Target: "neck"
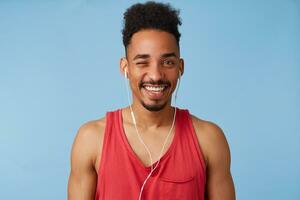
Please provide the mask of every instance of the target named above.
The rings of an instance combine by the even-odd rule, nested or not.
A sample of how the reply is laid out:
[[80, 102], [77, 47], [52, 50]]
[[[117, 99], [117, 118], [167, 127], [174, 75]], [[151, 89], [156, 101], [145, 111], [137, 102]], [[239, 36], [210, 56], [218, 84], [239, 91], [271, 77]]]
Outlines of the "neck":
[[[150, 111], [145, 108], [140, 104], [133, 103], [132, 105], [132, 109], [136, 120], [137, 126], [147, 129], [152, 128], [157, 128], [163, 126], [170, 126], [173, 120], [175, 108], [168, 104], [161, 110], [159, 111]], [[130, 113], [130, 108], [128, 108], [128, 109]]]

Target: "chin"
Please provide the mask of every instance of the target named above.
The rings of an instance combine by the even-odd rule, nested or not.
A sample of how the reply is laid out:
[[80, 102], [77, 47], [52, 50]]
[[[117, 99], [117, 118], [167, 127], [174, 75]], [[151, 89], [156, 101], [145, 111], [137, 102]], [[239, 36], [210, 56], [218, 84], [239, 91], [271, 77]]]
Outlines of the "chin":
[[152, 105], [144, 103], [146, 102], [141, 102], [144, 108], [148, 110], [148, 111], [155, 112], [163, 110], [166, 106], [167, 104], [167, 102], [166, 102], [162, 104], [158, 104]]

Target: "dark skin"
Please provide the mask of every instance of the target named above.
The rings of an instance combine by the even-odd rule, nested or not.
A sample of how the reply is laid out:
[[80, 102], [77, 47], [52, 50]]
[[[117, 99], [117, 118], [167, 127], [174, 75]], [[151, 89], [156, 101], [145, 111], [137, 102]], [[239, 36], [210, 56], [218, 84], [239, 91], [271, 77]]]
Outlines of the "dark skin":
[[[127, 48], [127, 54], [126, 58], [121, 58], [120, 63], [120, 69], [123, 74], [127, 69], [129, 81], [133, 96], [133, 102], [132, 107], [137, 120], [137, 126], [144, 141], [148, 147], [155, 163], [159, 158], [161, 148], [171, 126], [174, 113], [174, 109], [171, 105], [171, 96], [175, 89], [178, 80], [179, 72], [182, 76], [184, 72], [184, 61], [180, 57], [179, 48], [173, 35], [167, 32], [149, 29], [137, 32], [132, 37], [131, 42]], [[73, 144], [71, 156], [71, 170], [68, 187], [68, 200], [83, 200], [94, 199], [97, 180], [97, 176], [100, 163], [102, 146], [105, 127], [105, 118], [88, 122], [80, 127]], [[230, 170], [230, 152], [229, 147], [223, 132], [216, 124], [192, 116], [193, 125], [206, 163], [207, 180], [206, 187], [206, 199], [211, 200], [235, 200], [235, 195], [234, 186]], [[128, 140], [132, 148], [141, 161], [146, 166], [150, 166], [149, 157], [144, 147], [138, 139], [131, 118], [129, 108], [122, 109], [123, 123], [124, 129]], [[145, 89], [145, 86], [158, 86], [159, 80], [163, 80], [165, 88], [162, 92], [152, 92]], [[171, 144], [174, 135], [173, 132], [167, 142], [163, 153], [165, 153]], [[159, 108], [159, 111], [150, 111], [149, 108]]]

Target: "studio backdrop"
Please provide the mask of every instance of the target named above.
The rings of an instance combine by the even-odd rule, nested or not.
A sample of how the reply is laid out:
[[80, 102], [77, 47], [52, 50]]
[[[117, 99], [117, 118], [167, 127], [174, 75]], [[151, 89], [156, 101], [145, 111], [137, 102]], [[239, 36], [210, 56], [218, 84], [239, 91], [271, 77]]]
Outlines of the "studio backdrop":
[[[0, 0], [0, 199], [5, 200], [58, 200], [67, 198], [67, 186], [70, 169], [70, 153], [72, 144], [78, 128], [85, 122], [103, 117], [106, 112], [128, 105], [123, 77], [119, 70], [119, 60], [124, 54], [121, 36], [123, 11], [137, 1], [57, 0], [26, 0]], [[231, 0], [197, 1], [176, 1], [169, 2], [181, 11], [182, 25], [180, 29], [182, 36], [180, 44], [182, 56], [185, 60], [185, 71], [178, 94], [178, 106], [187, 109], [200, 118], [214, 122], [222, 128], [230, 145], [232, 158], [231, 169], [235, 185], [237, 199], [244, 200], [300, 200], [300, 46], [300, 3], [296, 0], [255, 0], [235, 1]]]

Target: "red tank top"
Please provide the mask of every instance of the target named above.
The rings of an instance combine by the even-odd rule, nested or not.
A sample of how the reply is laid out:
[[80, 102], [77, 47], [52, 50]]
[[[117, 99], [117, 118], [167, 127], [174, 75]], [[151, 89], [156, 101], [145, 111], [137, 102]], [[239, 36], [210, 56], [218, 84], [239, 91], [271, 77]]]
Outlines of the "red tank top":
[[[177, 113], [175, 123], [175, 134], [172, 142], [169, 148], [162, 157], [158, 166], [152, 175], [148, 180], [144, 188], [142, 195], [142, 200], [204, 200], [206, 176], [205, 169], [205, 163], [202, 154], [192, 123], [188, 110], [177, 109]], [[151, 167], [145, 167], [136, 155], [130, 145], [124, 132], [122, 120], [122, 110], [106, 113], [106, 125], [102, 150], [102, 155], [99, 168], [95, 200], [138, 200], [139, 193], [144, 180], [151, 171]]]

